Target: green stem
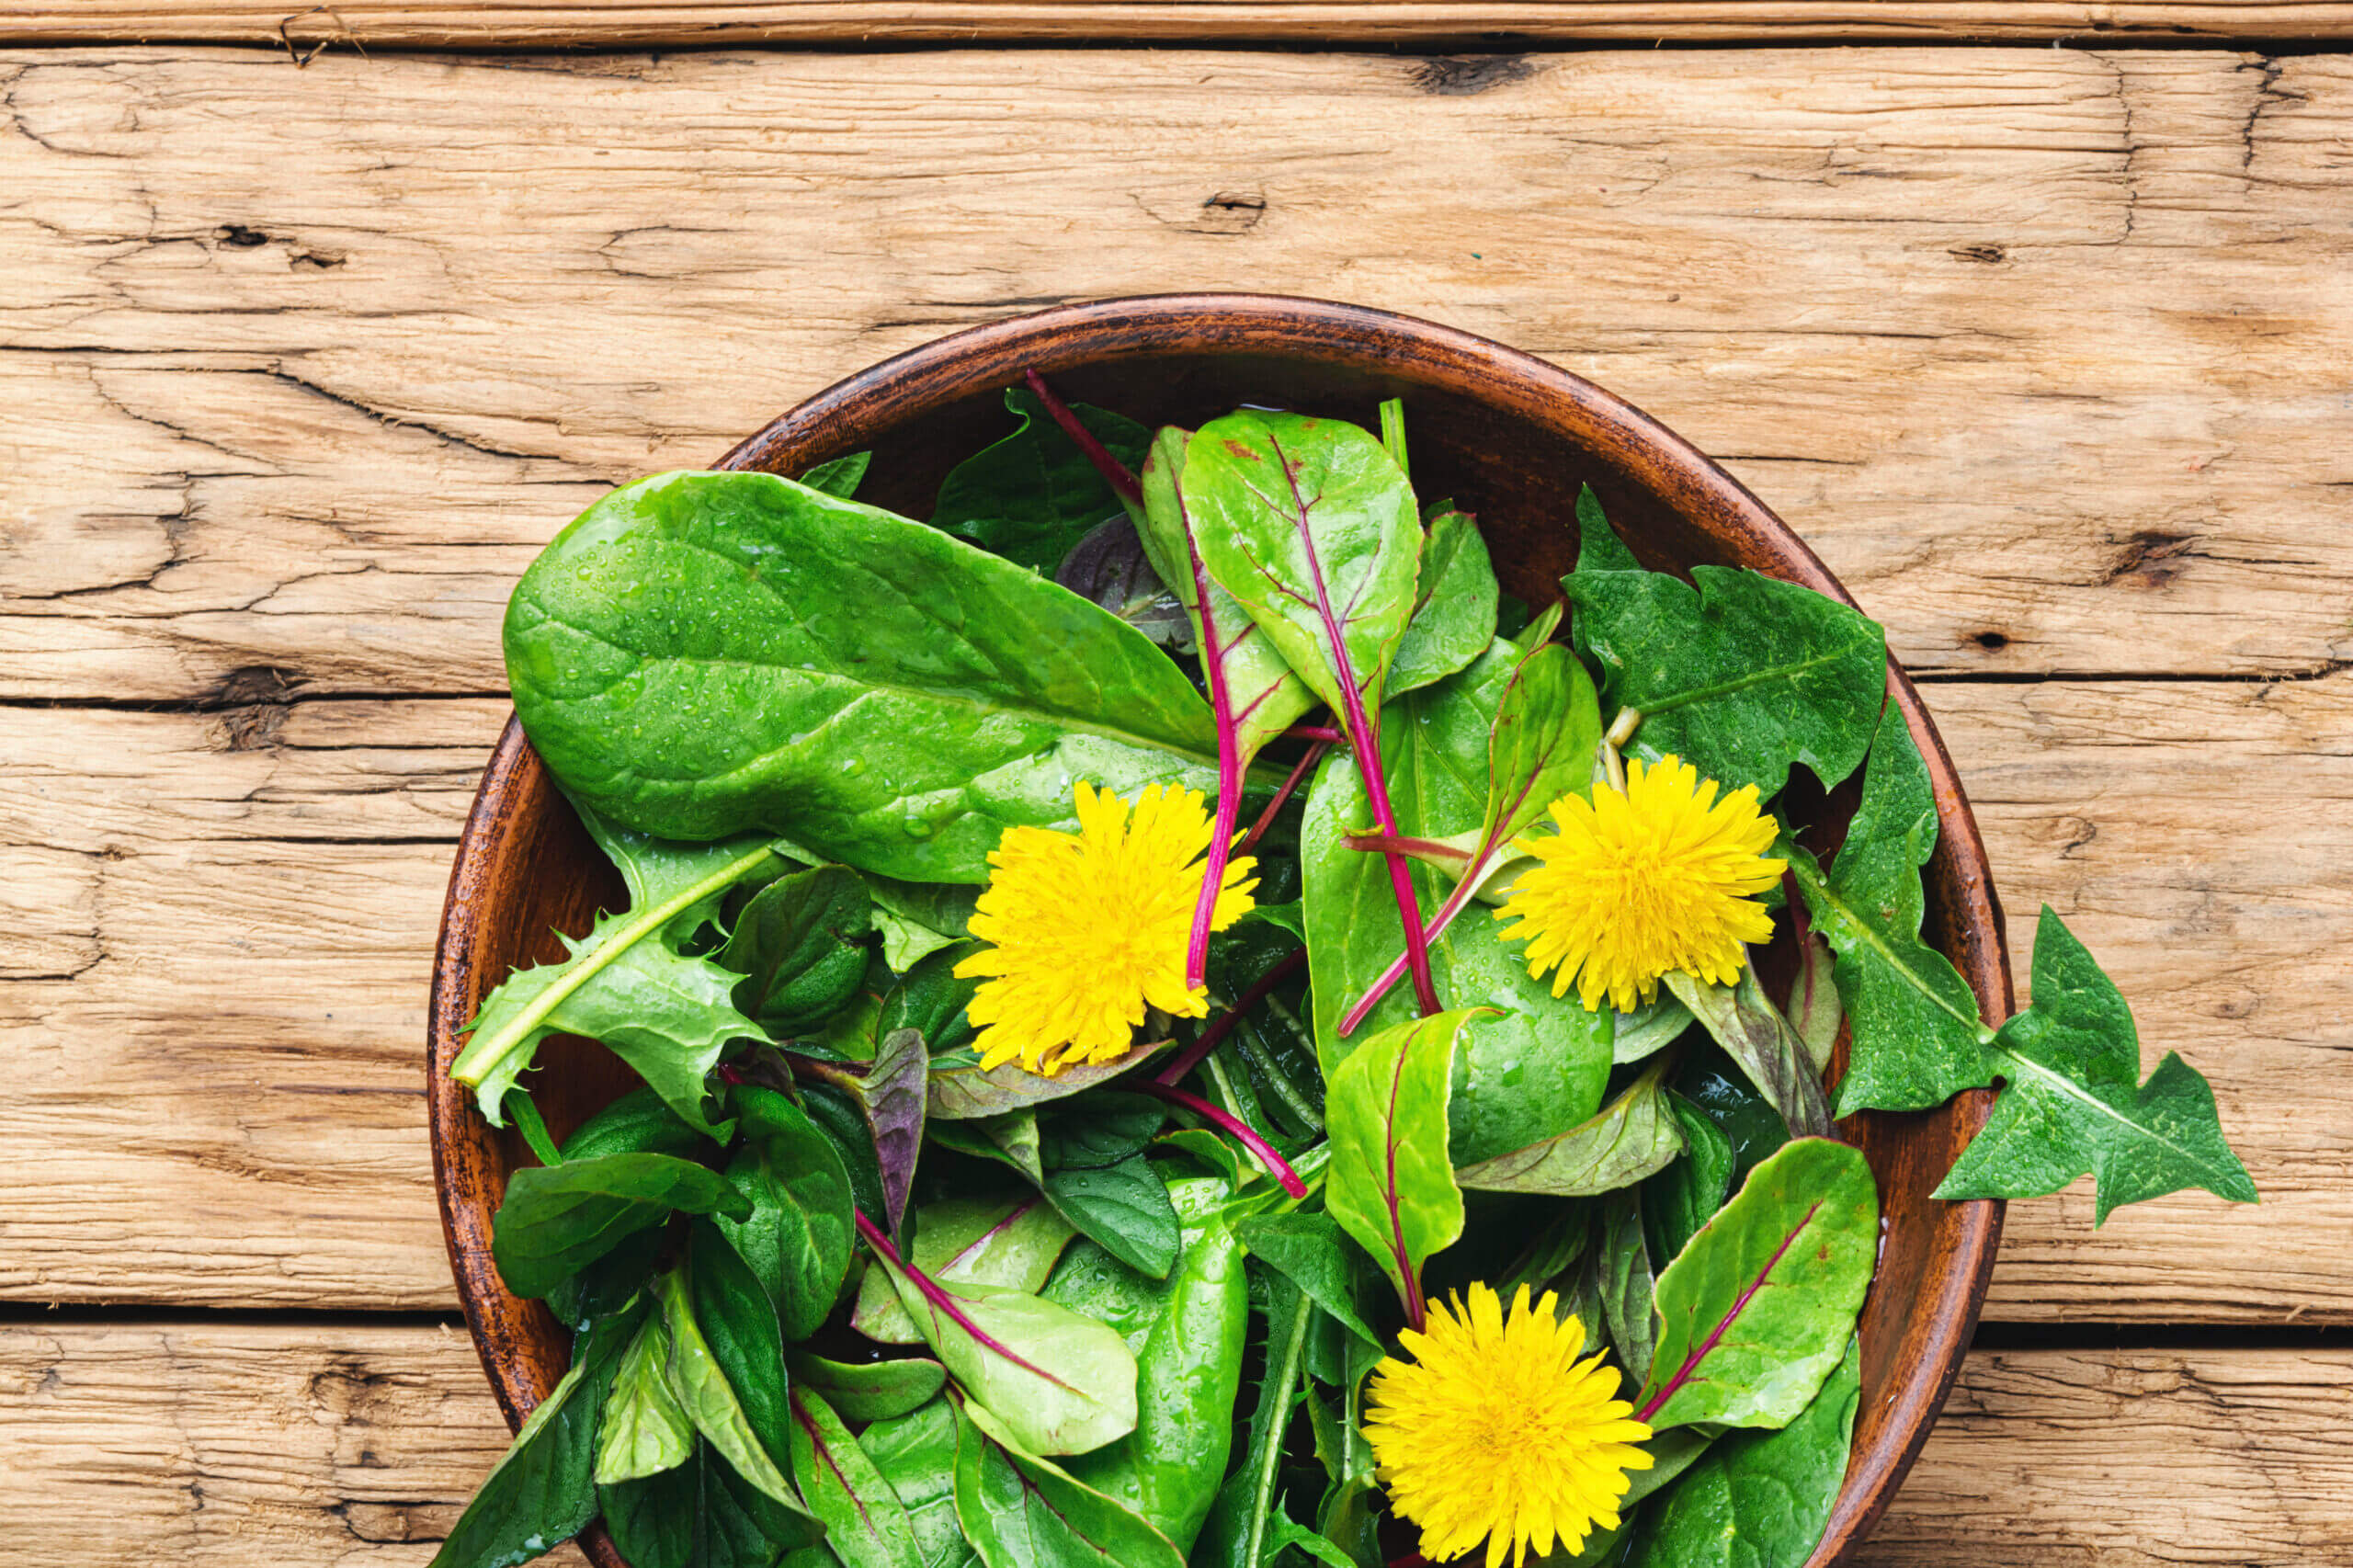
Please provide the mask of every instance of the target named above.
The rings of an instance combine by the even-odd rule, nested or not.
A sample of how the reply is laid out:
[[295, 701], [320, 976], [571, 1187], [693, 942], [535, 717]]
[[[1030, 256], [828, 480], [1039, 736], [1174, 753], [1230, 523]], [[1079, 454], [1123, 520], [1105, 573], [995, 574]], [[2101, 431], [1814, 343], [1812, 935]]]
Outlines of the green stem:
[[658, 930], [695, 904], [748, 877], [775, 857], [771, 846], [763, 846], [720, 869], [653, 908], [628, 916], [595, 950], [583, 955], [504, 1028], [485, 1039], [479, 1035], [470, 1040], [450, 1070], [452, 1078], [470, 1086], [479, 1086], [509, 1055], [527, 1049], [556, 1008], [642, 938]]
[[1392, 398], [1382, 403], [1379, 409], [1381, 427], [1381, 440], [1401, 472], [1410, 480], [1410, 471], [1404, 426], [1404, 403], [1402, 398]]
[[1273, 1357], [1275, 1347], [1270, 1341], [1268, 1372], [1261, 1399], [1273, 1401], [1264, 1452], [1251, 1455], [1256, 1472], [1251, 1476], [1250, 1519], [1241, 1562], [1249, 1564], [1260, 1563], [1264, 1552], [1267, 1519], [1274, 1505], [1274, 1484], [1290, 1417], [1291, 1391], [1299, 1381], [1305, 1339], [1313, 1309], [1313, 1301], [1302, 1291], [1278, 1362]]

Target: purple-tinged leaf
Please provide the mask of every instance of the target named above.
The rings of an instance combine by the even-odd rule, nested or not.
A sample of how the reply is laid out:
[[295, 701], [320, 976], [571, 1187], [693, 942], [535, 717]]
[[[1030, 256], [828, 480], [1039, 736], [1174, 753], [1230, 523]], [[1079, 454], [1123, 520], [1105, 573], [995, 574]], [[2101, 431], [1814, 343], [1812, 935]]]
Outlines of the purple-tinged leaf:
[[856, 1104], [872, 1137], [889, 1223], [895, 1234], [904, 1215], [920, 1149], [928, 1096], [927, 1080], [931, 1061], [920, 1030], [902, 1028], [885, 1036], [871, 1063], [835, 1063], [798, 1056], [790, 1058], [794, 1070], [841, 1091]]
[[1070, 1066], [1051, 1076], [1033, 1073], [1013, 1062], [983, 1071], [977, 1055], [965, 1049], [934, 1060], [926, 1084], [929, 1116], [944, 1120], [974, 1120], [1071, 1096], [1120, 1076], [1169, 1047], [1170, 1040], [1142, 1042], [1110, 1062]]

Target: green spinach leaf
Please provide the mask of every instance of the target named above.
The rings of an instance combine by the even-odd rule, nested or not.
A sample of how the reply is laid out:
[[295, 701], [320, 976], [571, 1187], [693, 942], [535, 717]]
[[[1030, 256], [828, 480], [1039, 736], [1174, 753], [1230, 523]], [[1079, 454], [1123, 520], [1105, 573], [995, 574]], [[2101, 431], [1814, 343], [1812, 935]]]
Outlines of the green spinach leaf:
[[1132, 627], [1031, 573], [925, 526], [767, 474], [737, 472], [663, 474], [614, 492], [566, 528], [525, 574], [508, 607], [505, 646], [518, 713], [540, 755], [571, 791], [620, 822], [678, 838], [708, 838], [770, 824], [822, 856], [907, 881], [984, 882], [987, 857], [1010, 825], [1067, 826], [1074, 818], [1069, 780], [1087, 778], [1130, 799], [1154, 781], [1212, 788], [1216, 740], [1207, 708], [1178, 669]]
[[661, 1153], [626, 1153], [568, 1161], [555, 1167], [528, 1166], [514, 1171], [494, 1224], [493, 1253], [507, 1289], [525, 1298], [544, 1296], [554, 1285], [610, 1251], [635, 1232], [662, 1221], [673, 1210], [694, 1213], [724, 1212], [740, 1219], [751, 1212], [748, 1201], [721, 1176], [699, 1165]]
[[955, 1506], [957, 1423], [949, 1399], [934, 1398], [914, 1409], [888, 1418], [875, 1418], [857, 1438], [906, 1510], [925, 1568], [964, 1568], [980, 1561], [958, 1522]]
[[785, 1337], [798, 1341], [814, 1334], [832, 1311], [854, 1252], [853, 1197], [848, 1172], [834, 1144], [789, 1097], [776, 1091], [748, 1085], [733, 1089], [745, 1141], [727, 1170], [728, 1179], [749, 1200], [751, 1212], [740, 1220], [721, 1216], [717, 1225], [771, 1298]]
[[1591, 1257], [1594, 1288], [1601, 1309], [1601, 1321], [1586, 1320], [1589, 1332], [1606, 1325], [1609, 1340], [1630, 1379], [1638, 1387], [1652, 1377], [1657, 1333], [1654, 1312], [1654, 1266], [1647, 1246], [1638, 1193], [1630, 1189], [1611, 1194], [1604, 1205], [1599, 1223], [1598, 1244]]
[[800, 482], [811, 488], [847, 499], [854, 496], [870, 465], [871, 451], [860, 451], [817, 464], [800, 476]]
[[642, 1085], [623, 1094], [587, 1119], [563, 1142], [560, 1153], [564, 1163], [612, 1153], [654, 1153], [687, 1157], [713, 1148], [709, 1138], [676, 1115], [652, 1088]]
[[745, 977], [733, 989], [736, 1009], [752, 1017], [773, 1038], [784, 1040], [829, 1017], [856, 994], [868, 971], [866, 938], [874, 927], [866, 883], [847, 867], [824, 866], [787, 875], [761, 889], [744, 907], [718, 960], [721, 966]]
[[886, 1423], [907, 1415], [935, 1399], [946, 1383], [945, 1369], [938, 1362], [916, 1357], [872, 1362], [843, 1363], [803, 1352], [789, 1350], [787, 1359], [793, 1378], [824, 1396], [847, 1420], [866, 1423]]
[[[694, 1427], [746, 1481], [774, 1502], [790, 1509], [800, 1509], [802, 1505], [753, 1426], [743, 1401], [722, 1365], [695, 1314], [690, 1286], [680, 1271], [674, 1271], [658, 1281], [656, 1290], [666, 1334], [665, 1377], [671, 1395]], [[778, 1383], [783, 1375], [779, 1346], [775, 1362]], [[762, 1393], [768, 1396], [779, 1391], [771, 1384]]]
[[1287, 1278], [1333, 1319], [1368, 1346], [1381, 1348], [1381, 1337], [1368, 1323], [1362, 1303], [1366, 1255], [1351, 1245], [1340, 1225], [1327, 1213], [1293, 1212], [1246, 1218], [1236, 1222], [1233, 1233], [1249, 1254]]
[[1669, 1091], [1666, 1097], [1683, 1137], [1684, 1154], [1643, 1186], [1642, 1205], [1652, 1256], [1674, 1258], [1729, 1197], [1735, 1164], [1732, 1142], [1712, 1118], [1698, 1107]]
[[1392, 661], [1385, 689], [1392, 696], [1423, 687], [1464, 668], [1485, 651], [1495, 635], [1499, 589], [1483, 540], [1471, 516], [1444, 505], [1429, 517], [1419, 565], [1416, 604]]
[[1180, 1245], [1180, 1225], [1164, 1180], [1142, 1157], [1135, 1156], [1106, 1167], [1064, 1169], [1046, 1173], [1043, 1191], [1047, 1199], [1069, 1224], [1129, 1265], [1154, 1278], [1165, 1278], [1176, 1262]]

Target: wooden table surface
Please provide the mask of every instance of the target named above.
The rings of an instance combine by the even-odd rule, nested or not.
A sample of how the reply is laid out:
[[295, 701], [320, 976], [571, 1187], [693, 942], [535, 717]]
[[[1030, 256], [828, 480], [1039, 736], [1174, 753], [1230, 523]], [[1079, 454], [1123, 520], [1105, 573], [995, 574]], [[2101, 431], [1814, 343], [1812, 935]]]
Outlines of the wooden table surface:
[[[88, 0], [1, 10], [0, 494], [0, 1564], [422, 1565], [506, 1437], [457, 1317], [431, 1190], [421, 1087], [428, 960], [455, 835], [506, 709], [496, 628], [508, 586], [541, 541], [612, 483], [700, 463], [830, 380], [956, 327], [1073, 298], [1221, 286], [1334, 296], [1435, 318], [1540, 353], [1631, 398], [1718, 456], [1816, 546], [1921, 677], [1976, 804], [2016, 930], [2046, 901], [2109, 962], [2138, 1008], [2149, 1059], [2177, 1048], [2209, 1074], [2264, 1205], [2177, 1196], [2092, 1225], [2088, 1191], [2013, 1207], [1978, 1350], [1868, 1562], [2045, 1568], [2353, 1562], [2353, 6], [2201, 4], [352, 4], [286, 17], [292, 0]], [[1379, 51], [1483, 29], [1540, 40], [1522, 54]], [[616, 50], [731, 39], [824, 42], [720, 52]], [[861, 49], [860, 40], [953, 37], [972, 46]], [[1032, 48], [1045, 35], [1154, 47]], [[1763, 47], [1859, 35], [1915, 42]]]

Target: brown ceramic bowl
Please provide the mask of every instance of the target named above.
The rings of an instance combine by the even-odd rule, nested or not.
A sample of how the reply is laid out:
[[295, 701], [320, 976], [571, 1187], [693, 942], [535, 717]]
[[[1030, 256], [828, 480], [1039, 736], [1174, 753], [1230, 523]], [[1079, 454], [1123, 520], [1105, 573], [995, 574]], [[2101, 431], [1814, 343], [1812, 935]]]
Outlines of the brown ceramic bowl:
[[[818, 393], [733, 450], [717, 466], [794, 473], [830, 458], [870, 448], [876, 456], [862, 500], [922, 516], [948, 466], [1002, 433], [1001, 390], [1035, 367], [1066, 396], [1112, 407], [1143, 422], [1197, 425], [1244, 402], [1311, 409], [1370, 424], [1381, 398], [1406, 397], [1417, 489], [1455, 498], [1478, 516], [1506, 589], [1532, 604], [1552, 601], [1574, 555], [1575, 492], [1590, 481], [1636, 553], [1655, 568], [1711, 562], [1755, 569], [1847, 599], [1822, 562], [1761, 502], [1681, 438], [1603, 390], [1534, 358], [1447, 327], [1353, 306], [1268, 296], [1188, 294], [1060, 308], [964, 331], [886, 361]], [[508, 1420], [518, 1426], [567, 1365], [567, 1336], [543, 1307], [507, 1295], [491, 1262], [491, 1221], [510, 1171], [529, 1157], [517, 1136], [494, 1132], [447, 1075], [464, 1021], [511, 967], [562, 956], [551, 931], [585, 932], [596, 910], [618, 906], [622, 890], [511, 720], [488, 767], [456, 858], [437, 959], [427, 1087], [441, 1210], [456, 1278], [474, 1340]], [[1899, 1486], [1961, 1364], [1995, 1254], [2001, 1205], [1935, 1202], [1928, 1195], [1987, 1114], [1982, 1092], [1923, 1115], [1863, 1114], [1842, 1124], [1876, 1171], [1887, 1226], [1882, 1261], [1862, 1315], [1862, 1393], [1850, 1467], [1814, 1565], [1846, 1562]], [[1958, 964], [1990, 1018], [2013, 1007], [2001, 918], [1979, 835], [1946, 752], [1911, 683], [1895, 668], [1892, 687], [1931, 769], [1942, 833], [1927, 871], [1927, 937]], [[545, 1048], [533, 1087], [559, 1137], [627, 1086], [627, 1073], [599, 1048], [561, 1040]], [[583, 1542], [599, 1568], [624, 1568], [599, 1530]]]

